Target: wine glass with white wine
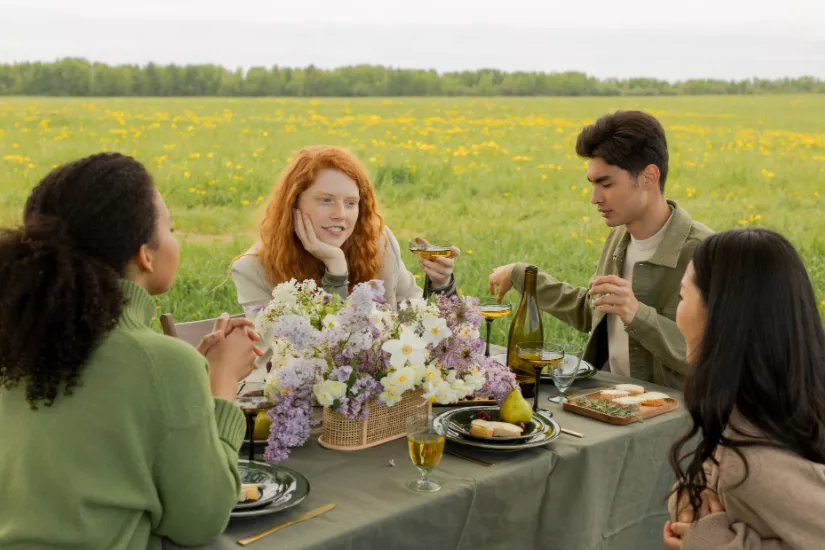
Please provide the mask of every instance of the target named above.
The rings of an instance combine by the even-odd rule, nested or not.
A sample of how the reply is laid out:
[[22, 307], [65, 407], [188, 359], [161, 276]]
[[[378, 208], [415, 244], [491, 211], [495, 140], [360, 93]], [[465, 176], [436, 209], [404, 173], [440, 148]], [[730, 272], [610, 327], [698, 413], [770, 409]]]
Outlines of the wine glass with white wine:
[[429, 260], [435, 260], [438, 258], [447, 258], [451, 256], [452, 252], [452, 244], [449, 240], [443, 239], [436, 239], [428, 240], [421, 238], [413, 238], [409, 240], [409, 250], [421, 258]]
[[533, 367], [535, 371], [535, 388], [533, 410], [538, 410], [539, 395], [539, 391], [541, 383], [541, 372], [546, 367], [552, 369], [556, 366], [562, 364], [564, 360], [565, 351], [563, 346], [554, 344], [547, 344], [537, 341], [520, 342], [517, 346], [517, 354], [519, 358], [530, 363]]
[[417, 492], [435, 492], [441, 489], [441, 484], [436, 480], [429, 478], [429, 474], [440, 462], [445, 446], [445, 437], [436, 432], [433, 425], [433, 417], [426, 412], [412, 414], [407, 420], [407, 432], [408, 448], [411, 460], [421, 473], [421, 477], [407, 483], [407, 487]]
[[479, 313], [485, 318], [486, 324], [486, 343], [485, 356], [490, 357], [490, 338], [493, 320], [504, 317], [510, 314], [512, 310], [512, 304], [508, 301], [503, 301], [500, 303], [494, 298], [484, 298], [479, 301]]

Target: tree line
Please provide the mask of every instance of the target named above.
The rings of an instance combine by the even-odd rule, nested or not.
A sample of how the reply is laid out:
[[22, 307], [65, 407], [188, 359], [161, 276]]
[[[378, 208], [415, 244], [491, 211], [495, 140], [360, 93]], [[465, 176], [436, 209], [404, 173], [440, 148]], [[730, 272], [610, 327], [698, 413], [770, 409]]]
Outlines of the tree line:
[[400, 69], [381, 66], [363, 65], [326, 69], [310, 66], [305, 68], [259, 67], [231, 70], [215, 65], [110, 65], [77, 58], [66, 58], [53, 62], [25, 62], [0, 65], [0, 95], [87, 96], [274, 96], [299, 97], [432, 96], [594, 96], [825, 93], [825, 80], [812, 77], [769, 79], [754, 78], [743, 80], [693, 79], [675, 82], [651, 78], [599, 79], [580, 72], [508, 72], [492, 69], [440, 73], [434, 70]]

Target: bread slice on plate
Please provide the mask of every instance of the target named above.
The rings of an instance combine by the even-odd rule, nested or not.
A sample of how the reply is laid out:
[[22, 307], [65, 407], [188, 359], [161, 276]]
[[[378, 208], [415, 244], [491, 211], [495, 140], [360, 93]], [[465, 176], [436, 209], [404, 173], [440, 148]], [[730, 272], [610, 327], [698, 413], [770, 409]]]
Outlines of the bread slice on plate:
[[493, 426], [490, 426], [490, 422], [480, 419], [476, 419], [471, 421], [470, 430], [471, 435], [478, 437], [493, 437], [494, 431]]
[[522, 429], [518, 426], [504, 422], [492, 421], [487, 421], [480, 419], [473, 419], [470, 426], [470, 431], [472, 435], [480, 437], [519, 437], [522, 433]]
[[259, 500], [261, 496], [261, 484], [242, 484], [240, 494], [238, 500], [239, 503], [255, 502]]
[[645, 388], [639, 385], [631, 384], [620, 384], [615, 386], [615, 389], [618, 390], [627, 391], [630, 396], [642, 395], [646, 392]]
[[641, 403], [638, 396], [628, 396], [624, 397], [621, 397], [614, 399], [613, 403], [620, 405], [631, 407], [633, 409], [638, 409]]
[[668, 395], [660, 392], [649, 392], [638, 396], [643, 406], [656, 407], [661, 406], [665, 404], [665, 400], [670, 397]]
[[614, 389], [607, 389], [600, 392], [600, 398], [610, 401], [614, 401], [616, 399], [629, 396], [628, 392], [624, 390]]

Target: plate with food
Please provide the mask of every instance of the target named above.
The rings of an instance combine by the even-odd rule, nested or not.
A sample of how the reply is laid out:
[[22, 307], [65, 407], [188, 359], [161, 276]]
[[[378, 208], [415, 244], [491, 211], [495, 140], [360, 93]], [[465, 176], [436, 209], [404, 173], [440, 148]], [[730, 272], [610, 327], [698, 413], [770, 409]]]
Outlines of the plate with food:
[[624, 425], [650, 418], [678, 409], [678, 401], [666, 393], [647, 391], [644, 386], [633, 384], [620, 384], [615, 386], [598, 391], [565, 399], [563, 406], [564, 410], [599, 420], [613, 425]]
[[487, 405], [464, 407], [444, 412], [433, 420], [435, 430], [449, 441], [470, 446], [499, 451], [515, 451], [544, 445], [556, 439], [560, 432], [560, 427], [547, 411], [533, 411], [529, 403], [524, 398], [519, 389], [515, 389], [507, 397], [500, 407]]
[[484, 410], [469, 410], [477, 407], [456, 410], [448, 418], [448, 426], [465, 437], [494, 442], [521, 441], [530, 439], [540, 428], [540, 424], [531, 418], [527, 423], [522, 422], [512, 423], [500, 421], [498, 407], [488, 407]]
[[309, 493], [310, 487], [308, 480], [301, 474], [293, 470], [282, 466], [244, 460], [240, 460], [238, 465], [241, 475], [242, 485], [237, 504], [229, 516], [233, 518], [256, 517], [276, 513], [292, 507], [303, 501]]
[[542, 411], [535, 412], [531, 420], [536, 423], [536, 430], [525, 439], [502, 441], [496, 441], [495, 435], [492, 439], [484, 439], [468, 436], [451, 426], [450, 416], [462, 411], [472, 414], [479, 412], [489, 412], [496, 408], [488, 406], [479, 406], [477, 407], [468, 407], [454, 411], [448, 411], [436, 417], [433, 422], [435, 431], [443, 436], [449, 441], [460, 444], [495, 451], [516, 451], [544, 445], [554, 440], [559, 436], [560, 428], [556, 422], [546, 413]]

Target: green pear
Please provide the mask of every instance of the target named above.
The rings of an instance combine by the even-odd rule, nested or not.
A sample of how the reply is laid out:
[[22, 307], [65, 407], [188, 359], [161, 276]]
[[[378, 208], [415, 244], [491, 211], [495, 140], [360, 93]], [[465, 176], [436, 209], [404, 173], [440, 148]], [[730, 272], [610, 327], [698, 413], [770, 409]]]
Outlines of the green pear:
[[509, 394], [501, 405], [499, 414], [500, 420], [508, 423], [515, 424], [519, 422], [527, 423], [532, 419], [533, 413], [532, 408], [528, 401], [524, 399], [518, 387]]

